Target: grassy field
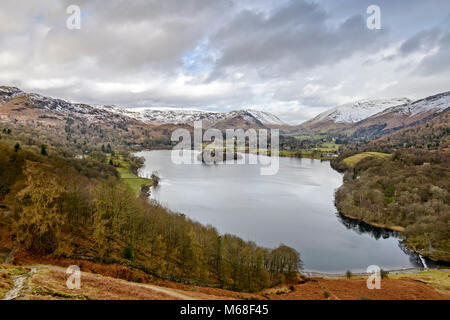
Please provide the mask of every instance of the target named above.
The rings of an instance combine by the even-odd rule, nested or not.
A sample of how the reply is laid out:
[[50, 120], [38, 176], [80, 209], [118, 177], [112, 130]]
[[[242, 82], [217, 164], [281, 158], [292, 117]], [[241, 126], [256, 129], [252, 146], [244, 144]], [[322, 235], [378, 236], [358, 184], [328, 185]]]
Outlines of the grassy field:
[[343, 160], [343, 163], [349, 167], [353, 167], [360, 161], [365, 158], [373, 156], [378, 157], [389, 157], [390, 155], [385, 153], [373, 152], [365, 152], [363, 153], [357, 154], [349, 157]]
[[131, 172], [129, 168], [129, 164], [126, 161], [122, 160], [116, 160], [113, 162], [119, 165], [120, 165], [117, 169], [122, 180], [129, 185], [135, 194], [138, 195], [140, 191], [142, 186], [146, 185], [150, 185], [154, 182], [150, 179], [142, 178], [135, 175]]
[[291, 134], [287, 134], [287, 136], [290, 136], [295, 138], [299, 140], [318, 140], [323, 139], [327, 137], [326, 135], [312, 135], [314, 136], [308, 135], [301, 135]]
[[407, 278], [426, 283], [432, 286], [440, 292], [445, 294], [450, 295], [450, 270], [441, 270], [431, 269], [416, 274], [412, 274], [404, 275], [400, 274], [394, 275], [389, 274], [389, 278], [394, 279], [398, 279]]
[[335, 152], [339, 150], [339, 145], [332, 141], [328, 142], [325, 142], [321, 144], [321, 146], [316, 149], [323, 152]]

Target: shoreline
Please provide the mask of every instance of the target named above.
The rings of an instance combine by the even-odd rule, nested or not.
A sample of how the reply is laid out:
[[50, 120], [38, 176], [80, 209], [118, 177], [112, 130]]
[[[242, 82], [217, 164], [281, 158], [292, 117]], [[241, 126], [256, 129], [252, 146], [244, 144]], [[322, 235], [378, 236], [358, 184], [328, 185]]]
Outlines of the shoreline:
[[[338, 272], [325, 272], [310, 270], [302, 270], [299, 274], [310, 277], [329, 278], [340, 278], [346, 276], [346, 271]], [[390, 269], [383, 270], [391, 274], [399, 275], [404, 274], [414, 274], [422, 272], [428, 270], [445, 270], [447, 269], [433, 268], [427, 268], [411, 267], [409, 268], [396, 269], [388, 270]], [[352, 277], [365, 276], [370, 276], [371, 274], [364, 272], [352, 272]]]
[[[300, 155], [300, 156], [296, 154], [287, 154], [286, 155], [285, 150], [279, 150], [279, 153], [277, 157], [282, 158], [287, 158], [308, 159], [324, 161], [330, 161], [337, 158], [334, 157], [316, 157], [312, 155], [304, 154]], [[159, 147], [154, 149], [150, 149], [144, 148], [143, 149], [128, 151], [133, 154], [138, 152], [147, 151], [165, 151], [172, 150], [172, 146], [169, 146], [165, 147]], [[248, 150], [242, 151], [237, 150], [236, 152], [242, 154], [246, 154], [259, 155], [266, 156], [270, 157], [271, 155], [264, 154], [260, 154], [257, 152], [249, 152]], [[192, 151], [197, 151], [194, 149], [189, 149]]]
[[388, 226], [384, 224], [376, 223], [372, 222], [368, 222], [362, 219], [346, 214], [345, 214], [341, 212], [337, 212], [341, 215], [347, 218], [358, 221], [363, 222], [369, 225], [380, 228], [398, 232], [403, 233], [405, 230], [405, 228], [400, 226]]
[[[401, 234], [404, 232], [405, 228], [400, 226], [387, 226], [383, 224], [368, 222], [362, 219], [357, 218], [355, 217], [338, 211], [338, 214], [346, 218], [365, 223], [366, 224], [371, 226], [388, 230], [397, 232]], [[431, 255], [420, 251], [411, 246], [408, 245], [407, 241], [405, 241], [404, 246], [405, 244], [406, 249], [418, 255], [422, 258], [426, 258], [434, 263], [439, 265], [446, 266], [449, 264], [447, 261], [438, 259], [433, 259]], [[425, 269], [436, 269], [434, 268], [428, 268], [428, 267]], [[406, 239], [403, 235], [403, 240], [406, 240]]]

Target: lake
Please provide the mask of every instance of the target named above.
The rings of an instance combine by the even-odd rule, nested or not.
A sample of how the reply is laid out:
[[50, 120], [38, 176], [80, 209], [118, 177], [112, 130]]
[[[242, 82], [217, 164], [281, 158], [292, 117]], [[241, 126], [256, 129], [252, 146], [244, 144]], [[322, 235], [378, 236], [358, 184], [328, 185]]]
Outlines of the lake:
[[[366, 224], [345, 218], [338, 214], [334, 204], [334, 192], [342, 183], [342, 175], [331, 168], [330, 163], [326, 161], [292, 158], [280, 158], [278, 174], [270, 176], [261, 176], [259, 165], [250, 164], [240, 165], [221, 164], [213, 165], [199, 164], [195, 165], [175, 164], [171, 162], [171, 151], [167, 150], [138, 152], [136, 156], [145, 157], [145, 164], [138, 173], [146, 178], [156, 171], [161, 178], [160, 185], [151, 189], [150, 197], [173, 211], [180, 212], [197, 221], [214, 226], [221, 233], [230, 233], [255, 242], [261, 246], [273, 248], [282, 243], [296, 249], [301, 255], [305, 270], [325, 272], [342, 272], [349, 269], [355, 272], [365, 271], [369, 265], [377, 265], [386, 270], [393, 270], [414, 267], [422, 267], [419, 257], [403, 249], [395, 232], [373, 227]], [[247, 159], [256, 155], [245, 155]]]

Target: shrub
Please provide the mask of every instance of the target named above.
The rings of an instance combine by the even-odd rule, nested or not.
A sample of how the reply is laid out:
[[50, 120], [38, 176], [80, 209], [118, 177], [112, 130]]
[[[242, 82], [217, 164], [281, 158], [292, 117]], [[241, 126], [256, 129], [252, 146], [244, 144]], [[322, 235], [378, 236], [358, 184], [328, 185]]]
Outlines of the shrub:
[[151, 176], [151, 180], [153, 180], [153, 182], [154, 186], [158, 186], [158, 183], [159, 185], [161, 179], [160, 178], [157, 174], [156, 172], [153, 172]]
[[349, 269], [348, 271], [347, 269], [346, 274], [347, 279], [350, 279], [352, 277], [352, 273]]
[[40, 146], [40, 148], [41, 152], [40, 150], [41, 155], [47, 156], [48, 154], [47, 149], [47, 145], [43, 144]]

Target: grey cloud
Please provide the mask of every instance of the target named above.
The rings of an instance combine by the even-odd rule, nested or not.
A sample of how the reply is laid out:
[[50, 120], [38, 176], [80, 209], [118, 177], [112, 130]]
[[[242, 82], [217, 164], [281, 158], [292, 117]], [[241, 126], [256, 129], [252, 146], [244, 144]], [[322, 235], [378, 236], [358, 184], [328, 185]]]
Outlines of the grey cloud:
[[[111, 103], [132, 106], [156, 105], [205, 108], [220, 110], [236, 109], [250, 106], [271, 111], [287, 119], [305, 120], [323, 108], [353, 99], [383, 95], [406, 95], [410, 97], [434, 93], [448, 85], [447, 67], [450, 54], [449, 25], [438, 24], [450, 13], [450, 1], [378, 1], [382, 11], [382, 30], [367, 30], [365, 9], [373, 0], [350, 0], [345, 2], [332, 0], [124, 0], [76, 0], [83, 13], [81, 31], [66, 30], [67, 6], [75, 2], [71, 0], [0, 1], [0, 83], [8, 85], [16, 85], [26, 90], [87, 103]], [[429, 54], [419, 64], [413, 53]], [[392, 53], [400, 44], [402, 49], [386, 59], [386, 54]]]
[[433, 28], [433, 29], [421, 31], [410, 38], [404, 42], [402, 44], [399, 50], [402, 55], [407, 55], [417, 51], [427, 51], [433, 48], [436, 44], [441, 32], [438, 28]]
[[416, 69], [415, 73], [423, 76], [430, 77], [438, 74], [447, 73], [447, 85], [450, 86], [450, 79], [448, 79], [448, 73], [450, 70], [450, 63], [449, 65], [450, 57], [450, 32], [448, 32], [439, 40], [437, 52], [424, 58], [420, 65]]
[[246, 67], [258, 70], [260, 77], [277, 77], [306, 69], [311, 69], [319, 65], [331, 63], [336, 63], [342, 59], [350, 57], [354, 52], [370, 50], [386, 32], [381, 31], [373, 32], [367, 28], [365, 19], [360, 15], [355, 15], [347, 19], [335, 28], [331, 28], [327, 23], [328, 15], [320, 6], [302, 1], [291, 1], [285, 6], [273, 12], [268, 16], [260, 12], [248, 11], [241, 12], [212, 38], [212, 46], [219, 49], [221, 55], [216, 64], [216, 69], [211, 79], [219, 77], [230, 68], [232, 72]]
[[63, 62], [88, 57], [95, 60], [97, 66], [102, 70], [131, 71], [149, 66], [158, 69], [164, 69], [169, 72], [181, 65], [181, 56], [187, 51], [194, 48], [196, 44], [204, 35], [205, 25], [212, 19], [220, 13], [229, 1], [208, 1], [204, 0], [184, 1], [169, 0], [161, 1], [125, 1], [99, 1], [86, 3], [86, 6], [81, 5], [82, 10], [86, 13], [86, 17], [82, 19], [82, 28], [77, 32], [69, 31], [63, 26], [53, 28], [46, 39], [44, 51], [45, 55], [49, 60]]

